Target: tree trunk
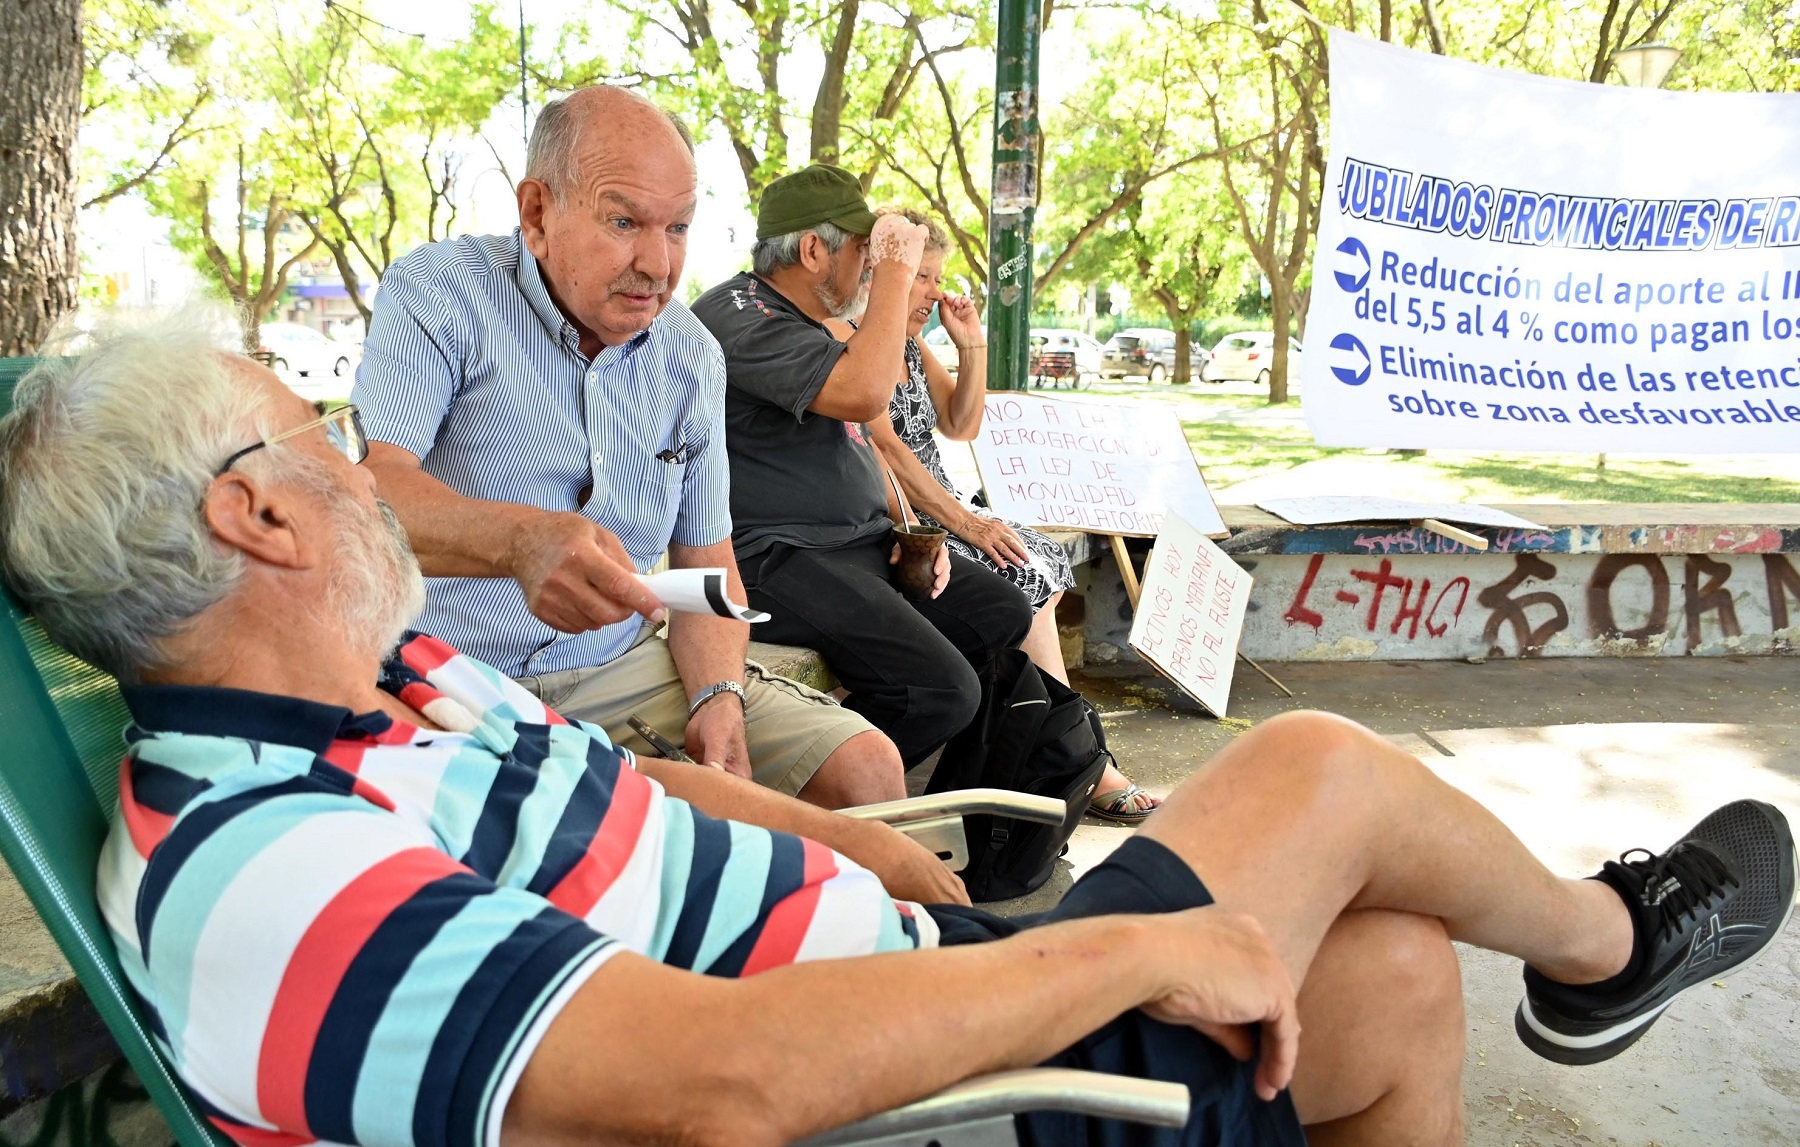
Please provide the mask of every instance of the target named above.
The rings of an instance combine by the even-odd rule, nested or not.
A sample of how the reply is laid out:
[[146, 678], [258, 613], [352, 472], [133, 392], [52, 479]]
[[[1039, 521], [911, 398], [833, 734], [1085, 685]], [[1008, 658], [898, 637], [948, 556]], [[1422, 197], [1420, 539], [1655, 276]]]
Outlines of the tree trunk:
[[838, 24], [832, 42], [828, 48], [824, 68], [814, 102], [811, 133], [811, 162], [837, 164], [840, 160], [840, 129], [844, 98], [844, 71], [848, 67], [857, 25], [860, 0], [843, 0], [838, 9]]
[[1174, 332], [1175, 338], [1175, 355], [1172, 382], [1178, 384], [1187, 384], [1192, 382], [1191, 357], [1191, 348], [1192, 338], [1190, 325], [1185, 319], [1177, 324]]
[[76, 162], [83, 66], [81, 0], [0, 0], [0, 90], [10, 94], [0, 100], [0, 357], [31, 354], [50, 333], [57, 320], [74, 307], [78, 265], [75, 232], [77, 199]]
[[1292, 303], [1288, 290], [1283, 285], [1272, 283], [1271, 297], [1273, 340], [1268, 402], [1272, 404], [1285, 403], [1288, 399], [1288, 342], [1291, 325]]

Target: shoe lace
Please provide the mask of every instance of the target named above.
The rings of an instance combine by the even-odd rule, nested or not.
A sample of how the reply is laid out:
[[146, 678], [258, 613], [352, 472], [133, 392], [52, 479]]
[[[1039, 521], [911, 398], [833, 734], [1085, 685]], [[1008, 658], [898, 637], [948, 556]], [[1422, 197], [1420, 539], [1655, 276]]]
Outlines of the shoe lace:
[[1640, 901], [1659, 912], [1659, 940], [1665, 940], [1682, 932], [1723, 894], [1737, 888], [1740, 882], [1735, 869], [1712, 849], [1684, 843], [1659, 856], [1646, 849], [1634, 849], [1622, 854], [1618, 863], [1639, 873], [1643, 881]]

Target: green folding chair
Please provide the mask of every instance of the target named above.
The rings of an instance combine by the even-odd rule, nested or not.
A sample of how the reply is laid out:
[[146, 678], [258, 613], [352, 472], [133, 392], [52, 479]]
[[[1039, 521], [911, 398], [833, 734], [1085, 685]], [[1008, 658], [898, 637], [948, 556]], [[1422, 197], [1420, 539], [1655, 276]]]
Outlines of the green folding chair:
[[[70, 963], [84, 989], [183, 1147], [234, 1147], [205, 1118], [154, 1045], [118, 961], [94, 893], [96, 868], [114, 807], [127, 713], [113, 678], [54, 646], [6, 589], [0, 588], [7, 624], [0, 625], [0, 725], [9, 735], [0, 753], [0, 851]], [[1186, 1121], [1188, 1098], [1185, 1087], [1088, 1072], [1039, 1069], [983, 1077], [808, 1142], [863, 1147], [983, 1147], [1012, 1143], [1011, 1113], [1032, 1110], [1064, 1110], [1175, 1127]], [[915, 802], [895, 802], [898, 819], [942, 833], [942, 798], [920, 798]], [[0, 416], [11, 410], [13, 389], [35, 359], [0, 359]], [[967, 812], [1009, 795], [984, 792]]]

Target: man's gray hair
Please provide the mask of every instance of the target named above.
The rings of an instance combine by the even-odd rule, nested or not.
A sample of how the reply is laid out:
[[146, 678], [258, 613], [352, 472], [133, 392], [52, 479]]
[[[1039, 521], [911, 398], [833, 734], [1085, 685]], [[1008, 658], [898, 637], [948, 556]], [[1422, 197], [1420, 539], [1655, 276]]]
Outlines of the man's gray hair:
[[800, 260], [800, 246], [803, 236], [808, 233], [817, 234], [829, 254], [835, 254], [853, 237], [851, 233], [828, 221], [816, 224], [799, 231], [757, 240], [751, 252], [753, 272], [763, 277], [798, 264]]
[[[231, 342], [215, 315], [199, 309], [136, 324], [110, 317], [75, 357], [49, 357], [19, 382], [12, 411], [0, 424], [0, 553], [9, 582], [56, 643], [127, 682], [166, 664], [164, 644], [234, 589], [246, 568], [242, 553], [215, 544], [201, 509], [217, 468], [232, 452], [256, 440], [264, 398], [230, 371], [223, 351]], [[67, 336], [49, 354], [80, 345]]]
[[[547, 103], [538, 116], [527, 143], [525, 177], [538, 180], [548, 187], [558, 207], [565, 207], [568, 192], [581, 182], [578, 159], [583, 118], [578, 107], [571, 107], [571, 97], [560, 97]], [[659, 107], [659, 111], [674, 128], [692, 157], [695, 150], [693, 135], [679, 117]]]

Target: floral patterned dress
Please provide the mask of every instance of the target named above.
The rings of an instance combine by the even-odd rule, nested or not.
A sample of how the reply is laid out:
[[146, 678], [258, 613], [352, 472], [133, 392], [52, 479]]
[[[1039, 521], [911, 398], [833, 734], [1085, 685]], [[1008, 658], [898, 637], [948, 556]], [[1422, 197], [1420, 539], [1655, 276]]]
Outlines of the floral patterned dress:
[[[966, 503], [947, 475], [933, 434], [938, 420], [925, 376], [922, 353], [916, 340], [909, 338], [905, 350], [908, 378], [897, 386], [889, 407], [894, 432], [949, 494]], [[989, 555], [952, 533], [947, 540], [953, 553], [982, 564], [1012, 581], [1031, 600], [1034, 610], [1042, 607], [1053, 594], [1073, 587], [1075, 580], [1066, 554], [1060, 544], [1036, 530], [1007, 521], [1018, 534], [1033, 557], [1028, 565], [1012, 564], [1002, 570]], [[973, 513], [985, 518], [1000, 520], [987, 508], [971, 507]], [[924, 524], [942, 525], [923, 512], [916, 511]]]

